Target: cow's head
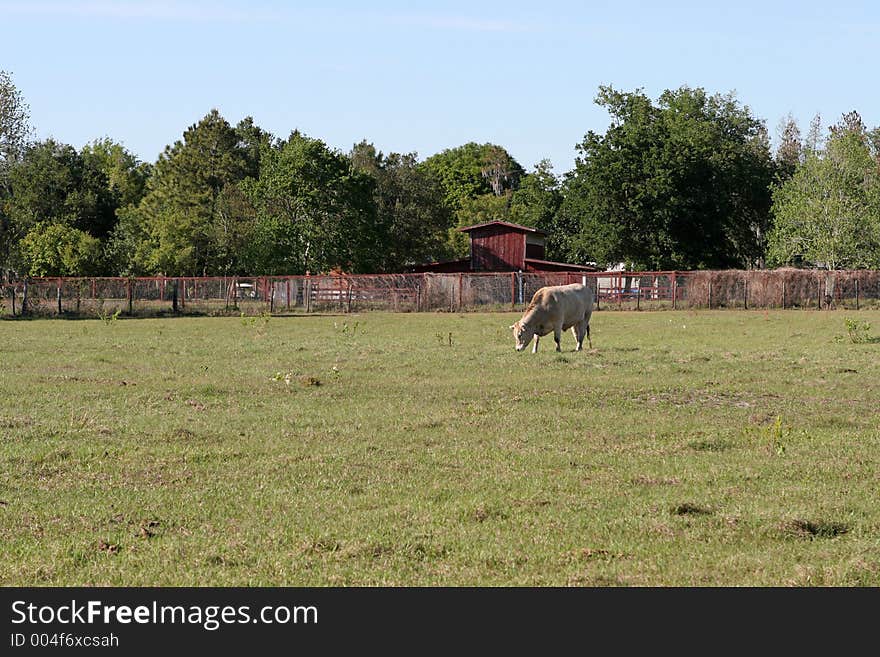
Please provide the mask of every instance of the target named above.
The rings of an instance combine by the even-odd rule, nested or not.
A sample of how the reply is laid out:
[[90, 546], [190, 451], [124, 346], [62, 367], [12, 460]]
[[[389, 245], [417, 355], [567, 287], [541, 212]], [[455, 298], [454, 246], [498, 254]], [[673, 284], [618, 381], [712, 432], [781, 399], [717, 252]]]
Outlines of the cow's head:
[[531, 341], [535, 334], [534, 330], [521, 322], [522, 321], [518, 321], [511, 326], [516, 343], [515, 347], [516, 351], [521, 351], [525, 349]]

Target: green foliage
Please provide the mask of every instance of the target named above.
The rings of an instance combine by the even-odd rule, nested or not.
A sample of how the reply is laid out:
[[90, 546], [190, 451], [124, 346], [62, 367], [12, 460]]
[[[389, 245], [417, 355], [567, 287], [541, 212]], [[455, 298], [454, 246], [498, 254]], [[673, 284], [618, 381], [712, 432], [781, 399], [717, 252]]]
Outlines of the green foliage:
[[[139, 270], [170, 275], [203, 275], [208, 272], [236, 273], [229, 261], [231, 251], [228, 245], [218, 244], [217, 236], [228, 234], [219, 224], [243, 219], [239, 215], [220, 216], [231, 204], [224, 205], [222, 198], [228, 187], [238, 184], [253, 166], [248, 159], [249, 149], [241, 143], [240, 136], [215, 109], [185, 131], [182, 140], [166, 148], [156, 164], [147, 186], [147, 193], [118, 237], [120, 242], [134, 247], [133, 251], [137, 259], [128, 266], [128, 270]], [[252, 214], [245, 213], [245, 221]]]
[[[150, 169], [120, 146], [106, 139], [92, 143], [79, 152], [72, 147], [50, 139], [29, 146], [8, 173], [9, 197], [5, 205], [6, 226], [9, 243], [18, 243], [39, 224], [65, 224], [100, 241], [102, 249], [116, 228], [118, 209], [140, 201]], [[96, 257], [88, 269], [93, 275], [116, 273], [112, 258]], [[10, 264], [27, 267], [19, 258], [11, 257]], [[20, 256], [23, 250], [21, 246], [13, 250], [12, 256]], [[27, 248], [32, 251], [34, 244], [29, 244]]]
[[768, 238], [768, 261], [774, 265], [794, 264], [804, 261], [830, 269], [880, 267], [880, 172], [877, 165], [878, 149], [857, 114], [845, 115], [839, 126], [834, 127], [824, 149], [810, 149], [791, 177], [773, 189], [773, 208], [774, 224]]
[[51, 139], [31, 145], [25, 152], [21, 161], [11, 171], [11, 198], [6, 207], [11, 220], [22, 236], [37, 223], [45, 221], [63, 222], [102, 239], [111, 231], [115, 222], [115, 204], [108, 185], [107, 177], [92, 158], [85, 158], [72, 147]]
[[422, 165], [436, 174], [443, 188], [447, 205], [454, 212], [461, 210], [467, 200], [487, 195], [502, 196], [518, 187], [520, 179], [525, 173], [521, 165], [502, 147], [491, 143], [479, 144], [470, 142], [461, 146], [445, 150], [426, 159]]
[[12, 193], [11, 174], [25, 149], [31, 130], [29, 123], [29, 109], [23, 98], [22, 93], [15, 86], [9, 73], [0, 69], [0, 274], [4, 268], [11, 268], [16, 265], [18, 253], [17, 244], [23, 233], [20, 226], [16, 226], [9, 214], [9, 205]]
[[376, 256], [378, 271], [400, 271], [408, 265], [445, 259], [450, 254], [446, 238], [452, 222], [452, 214], [444, 200], [442, 188], [434, 171], [418, 164], [416, 153], [404, 154], [392, 153], [386, 156], [376, 150], [373, 145], [364, 141], [355, 145], [351, 154], [352, 164], [355, 169], [369, 175], [375, 181], [374, 200], [376, 208], [376, 230], [381, 242]]
[[360, 324], [360, 322], [356, 321], [351, 325], [347, 322], [343, 322], [340, 324], [334, 321], [333, 327], [338, 330], [341, 335], [347, 337], [354, 337], [357, 335]]
[[21, 257], [26, 272], [31, 276], [86, 276], [98, 274], [101, 267], [101, 245], [99, 240], [80, 230], [65, 224], [42, 222], [33, 227], [21, 241], [20, 245]]
[[82, 149], [81, 156], [85, 165], [103, 173], [114, 208], [121, 208], [131, 205], [137, 205], [146, 193], [146, 185], [151, 173], [152, 167], [148, 164], [141, 162], [121, 144], [114, 142], [107, 137], [87, 145]]
[[564, 226], [559, 223], [558, 214], [563, 201], [563, 194], [560, 181], [553, 172], [550, 160], [543, 160], [535, 165], [534, 170], [522, 178], [519, 188], [513, 192], [510, 201], [509, 218], [514, 223], [537, 228], [547, 232], [547, 258], [553, 260], [561, 260], [567, 257], [568, 253], [564, 245], [567, 234]]
[[785, 455], [785, 441], [791, 433], [791, 428], [784, 425], [780, 416], [776, 416], [775, 420], [772, 424], [765, 427], [763, 431], [768, 443], [768, 448], [774, 453], [779, 456]]
[[107, 326], [111, 326], [115, 325], [118, 320], [121, 313], [121, 309], [118, 309], [111, 313], [102, 307], [98, 311], [98, 316], [101, 321]]
[[347, 157], [327, 147], [323, 142], [294, 131], [287, 140], [262, 151], [259, 180], [247, 182], [243, 189], [256, 210], [256, 233], [250, 255], [250, 270], [268, 274], [302, 274], [308, 271], [327, 271], [335, 267], [354, 272], [370, 271], [376, 266], [382, 235], [376, 228], [376, 209], [372, 199], [376, 181], [364, 172], [354, 169]]
[[515, 223], [549, 231], [553, 226], [556, 214], [562, 201], [562, 197], [559, 180], [552, 170], [552, 164], [549, 160], [545, 159], [537, 163], [532, 171], [522, 177], [519, 186], [511, 195], [509, 217]]
[[272, 318], [272, 314], [267, 310], [263, 310], [258, 315], [250, 316], [243, 312], [240, 313], [240, 319], [243, 326], [254, 328], [255, 330], [256, 337], [261, 338], [265, 336], [269, 324]]
[[[548, 259], [605, 265], [620, 262], [637, 269], [689, 269], [746, 267], [807, 262], [831, 268], [880, 267], [880, 129], [868, 130], [855, 111], [845, 115], [826, 141], [817, 115], [804, 139], [791, 115], [779, 124], [779, 147], [771, 158], [765, 125], [731, 95], [710, 95], [700, 88], [668, 89], [654, 102], [640, 90], [628, 93], [601, 86], [595, 101], [609, 112], [611, 123], [605, 134], [588, 132], [578, 146], [574, 170], [558, 177], [545, 159], [527, 173], [506, 149], [496, 144], [470, 142], [419, 161], [415, 153], [385, 155], [365, 140], [346, 155], [296, 131], [286, 140], [277, 140], [247, 117], [233, 127], [215, 109], [191, 127], [151, 165], [139, 161], [121, 145], [106, 138], [93, 141], [80, 151], [51, 139], [29, 144], [28, 108], [7, 73], [0, 71], [0, 268], [28, 273], [32, 271], [135, 275], [297, 274], [341, 269], [352, 272], [402, 271], [412, 264], [467, 256], [469, 239], [457, 228], [500, 219], [545, 230]], [[49, 225], [67, 226], [62, 247], [53, 250], [43, 235]]]
[[611, 125], [604, 136], [590, 131], [577, 147], [580, 154], [566, 184], [558, 225], [567, 230], [569, 259], [594, 260], [603, 265], [621, 261], [633, 263], [639, 268], [674, 269], [747, 267], [757, 263], [763, 252], [762, 237], [769, 224], [769, 186], [774, 174], [765, 127], [730, 95], [707, 95], [703, 89], [682, 88], [662, 93], [656, 106], [642, 92], [624, 93], [602, 86], [596, 101], [611, 113]]
[[866, 343], [871, 341], [870, 332], [871, 328], [871, 324], [865, 321], [854, 319], [847, 316], [844, 320], [847, 333], [851, 342], [857, 344]]
[[457, 229], [489, 222], [495, 220], [510, 221], [509, 210], [511, 198], [511, 193], [507, 192], [500, 196], [491, 193], [461, 200], [460, 206], [455, 213], [457, 223], [455, 229], [449, 230], [449, 247], [454, 257], [463, 258], [468, 256], [470, 240], [468, 236]]
[[792, 176], [802, 162], [806, 154], [806, 148], [802, 142], [800, 130], [792, 115], [788, 114], [780, 123], [778, 130], [779, 136], [779, 144], [776, 151], [775, 160], [778, 178], [782, 181], [786, 180]]

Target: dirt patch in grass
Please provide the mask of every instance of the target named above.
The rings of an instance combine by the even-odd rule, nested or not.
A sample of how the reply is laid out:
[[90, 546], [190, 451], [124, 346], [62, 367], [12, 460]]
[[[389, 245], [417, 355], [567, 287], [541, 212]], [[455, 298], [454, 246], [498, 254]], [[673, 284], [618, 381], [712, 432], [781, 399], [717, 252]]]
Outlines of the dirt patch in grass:
[[783, 536], [787, 538], [809, 539], [810, 540], [818, 538], [834, 538], [840, 536], [849, 532], [850, 528], [845, 524], [836, 522], [823, 520], [815, 521], [796, 519], [795, 520], [785, 521], [780, 524], [779, 529]]
[[674, 506], [670, 508], [670, 513], [674, 515], [683, 516], [691, 516], [710, 515], [713, 513], [711, 510], [689, 502], [685, 502]]
[[507, 515], [503, 510], [483, 505], [479, 505], [468, 514], [468, 517], [472, 520], [481, 523], [491, 519], [506, 519]]
[[696, 451], [720, 452], [730, 449], [733, 445], [728, 441], [721, 439], [710, 439], [708, 440], [704, 440], [692, 441], [688, 443], [688, 447]]
[[34, 423], [33, 419], [29, 417], [0, 416], [0, 429], [14, 429], [32, 426]]
[[581, 548], [568, 551], [567, 556], [573, 561], [602, 561], [606, 562], [618, 559], [626, 558], [625, 554], [611, 551], [599, 548]]
[[638, 485], [652, 486], [661, 485], [677, 485], [681, 483], [680, 479], [674, 477], [668, 478], [663, 478], [651, 477], [643, 475], [639, 475], [631, 480], [633, 484]]

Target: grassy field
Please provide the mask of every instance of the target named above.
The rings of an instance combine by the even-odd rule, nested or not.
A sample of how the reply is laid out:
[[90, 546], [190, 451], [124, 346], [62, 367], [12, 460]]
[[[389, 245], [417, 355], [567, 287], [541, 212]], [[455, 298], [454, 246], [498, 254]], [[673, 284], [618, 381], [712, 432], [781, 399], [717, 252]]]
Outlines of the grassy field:
[[574, 354], [572, 334], [564, 334], [561, 355], [546, 338], [538, 354], [515, 353], [508, 327], [518, 314], [374, 314], [335, 316], [0, 322], [0, 585], [722, 585], [880, 585], [880, 342], [849, 339], [846, 318], [880, 325], [878, 311], [670, 312], [600, 312], [593, 316], [593, 350]]

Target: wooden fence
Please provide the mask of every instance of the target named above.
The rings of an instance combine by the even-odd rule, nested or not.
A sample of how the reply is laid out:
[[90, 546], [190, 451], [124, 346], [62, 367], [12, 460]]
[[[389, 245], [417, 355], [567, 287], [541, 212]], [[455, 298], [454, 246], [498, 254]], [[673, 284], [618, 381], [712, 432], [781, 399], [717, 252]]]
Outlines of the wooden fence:
[[405, 312], [485, 310], [509, 310], [523, 307], [539, 287], [587, 281], [596, 291], [598, 309], [654, 310], [658, 309], [779, 308], [849, 308], [880, 307], [880, 270], [840, 271], [783, 269], [775, 270], [660, 272], [576, 272], [405, 274], [227, 277], [69, 278], [33, 278], [0, 286], [0, 315], [11, 316], [145, 316], [178, 313], [200, 314], [354, 312], [377, 310]]

